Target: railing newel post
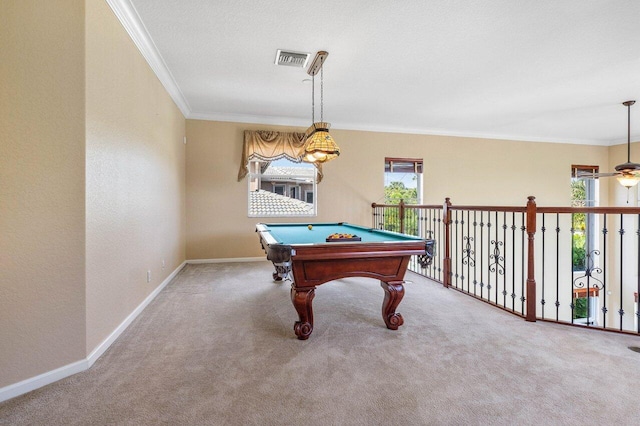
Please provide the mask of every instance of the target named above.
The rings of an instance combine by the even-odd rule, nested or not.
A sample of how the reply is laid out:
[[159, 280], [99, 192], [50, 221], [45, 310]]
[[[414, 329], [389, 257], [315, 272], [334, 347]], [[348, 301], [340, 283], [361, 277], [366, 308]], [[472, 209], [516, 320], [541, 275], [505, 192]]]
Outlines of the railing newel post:
[[535, 239], [536, 227], [537, 207], [534, 196], [529, 196], [526, 208], [526, 230], [528, 237], [528, 253], [527, 270], [526, 293], [526, 321], [532, 322], [536, 322], [536, 292], [535, 269]]
[[443, 286], [447, 288], [451, 286], [451, 252], [450, 241], [451, 229], [450, 225], [451, 221], [451, 207], [452, 205], [448, 196], [443, 205], [443, 217], [445, 233], [445, 243], [444, 252], [445, 256], [443, 260]]

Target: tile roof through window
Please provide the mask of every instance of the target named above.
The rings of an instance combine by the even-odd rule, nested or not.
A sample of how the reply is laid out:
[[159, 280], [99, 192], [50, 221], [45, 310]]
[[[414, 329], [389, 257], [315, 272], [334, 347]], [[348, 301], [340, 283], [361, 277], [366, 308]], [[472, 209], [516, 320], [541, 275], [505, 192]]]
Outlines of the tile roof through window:
[[291, 198], [278, 194], [263, 190], [258, 190], [250, 192], [250, 198], [249, 215], [254, 216], [289, 215], [293, 216], [302, 215], [313, 215], [314, 211], [313, 204]]

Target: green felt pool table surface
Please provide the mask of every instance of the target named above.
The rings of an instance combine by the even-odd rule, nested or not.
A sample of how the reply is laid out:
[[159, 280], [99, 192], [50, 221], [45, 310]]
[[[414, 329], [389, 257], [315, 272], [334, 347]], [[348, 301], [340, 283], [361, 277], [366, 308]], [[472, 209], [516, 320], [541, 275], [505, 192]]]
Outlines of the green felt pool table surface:
[[313, 244], [325, 243], [330, 244], [340, 244], [340, 242], [326, 242], [327, 237], [332, 234], [351, 234], [361, 238], [361, 243], [390, 242], [420, 241], [420, 237], [413, 237], [392, 232], [374, 229], [361, 226], [344, 223], [316, 223], [272, 224], [263, 224], [277, 243], [290, 245]]

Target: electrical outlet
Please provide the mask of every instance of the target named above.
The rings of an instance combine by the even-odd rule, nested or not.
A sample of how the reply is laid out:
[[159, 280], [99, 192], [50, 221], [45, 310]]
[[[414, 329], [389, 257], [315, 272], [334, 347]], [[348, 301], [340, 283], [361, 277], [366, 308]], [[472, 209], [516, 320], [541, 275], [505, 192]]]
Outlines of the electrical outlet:
[[162, 261], [162, 269], [164, 270], [166, 265], [165, 262], [164, 258]]
[[148, 270], [147, 273], [147, 283], [150, 283], [151, 281], [151, 270]]

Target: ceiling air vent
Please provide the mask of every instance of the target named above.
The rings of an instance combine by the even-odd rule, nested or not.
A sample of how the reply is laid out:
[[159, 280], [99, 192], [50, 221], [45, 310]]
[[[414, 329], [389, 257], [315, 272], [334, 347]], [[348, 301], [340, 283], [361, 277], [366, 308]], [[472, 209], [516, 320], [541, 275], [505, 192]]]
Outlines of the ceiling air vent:
[[304, 68], [309, 60], [310, 53], [298, 52], [281, 50], [279, 49], [276, 54], [275, 64], [285, 66], [290, 66]]

